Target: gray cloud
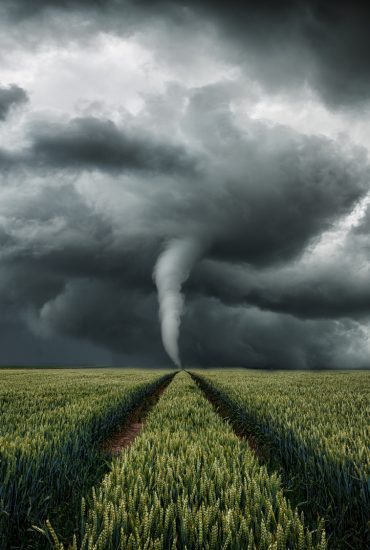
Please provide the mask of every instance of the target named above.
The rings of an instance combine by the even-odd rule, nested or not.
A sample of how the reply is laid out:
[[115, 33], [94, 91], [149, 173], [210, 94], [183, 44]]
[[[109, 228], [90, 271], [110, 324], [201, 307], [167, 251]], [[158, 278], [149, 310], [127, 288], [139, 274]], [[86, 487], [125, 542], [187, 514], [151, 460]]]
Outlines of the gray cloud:
[[[160, 241], [189, 232], [207, 243], [208, 253], [217, 258], [250, 262], [260, 265], [279, 262], [299, 254], [312, 238], [326, 229], [339, 217], [350, 212], [356, 202], [367, 192], [370, 173], [365, 150], [343, 145], [322, 137], [301, 135], [289, 128], [245, 118], [243, 130], [239, 128], [221, 87], [219, 95], [217, 85], [190, 91], [188, 108], [178, 121], [182, 133], [193, 143], [192, 151], [187, 144], [174, 144], [139, 127], [125, 132], [110, 121], [91, 117], [73, 119], [67, 124], [39, 122], [28, 131], [29, 146], [22, 150], [3, 154], [4, 160], [13, 158], [13, 164], [48, 174], [50, 170], [70, 169], [76, 172], [98, 169], [113, 176], [118, 172], [131, 174], [123, 186], [129, 188], [139, 212], [140, 221], [132, 220], [131, 234], [135, 233], [136, 225], [141, 226], [141, 219], [145, 219], [144, 237]], [[151, 177], [141, 178], [140, 173], [151, 172]]]
[[[49, 367], [54, 365], [61, 366], [69, 365], [74, 367], [85, 366], [101, 366], [110, 365], [121, 366], [127, 364], [127, 359], [111, 351], [97, 346], [89, 342], [57, 334], [47, 337], [41, 337], [37, 332], [33, 332], [23, 318], [17, 316], [12, 309], [6, 311], [3, 306], [0, 324], [2, 338], [1, 365], [28, 365]], [[139, 365], [143, 364], [144, 357], [135, 362]]]
[[246, 265], [233, 265], [217, 262], [204, 262], [195, 273], [192, 289], [201, 288], [203, 294], [220, 299], [225, 304], [234, 306], [238, 304], [252, 305], [262, 310], [288, 314], [303, 319], [333, 319], [344, 318], [361, 320], [369, 318], [370, 306], [370, 291], [368, 282], [369, 268], [358, 264], [350, 249], [347, 249], [345, 259], [341, 256], [323, 267], [314, 263], [295, 262], [291, 265], [258, 270]]
[[160, 143], [147, 135], [131, 134], [119, 128], [110, 120], [104, 120], [93, 117], [74, 118], [66, 124], [60, 123], [45, 123], [34, 125], [30, 131], [31, 147], [24, 152], [25, 160], [50, 167], [61, 168], [71, 167], [76, 169], [91, 168], [114, 171], [121, 170], [147, 170], [157, 172], [190, 171], [194, 169], [195, 162], [184, 148], [167, 143]]
[[[66, 113], [63, 98], [42, 109], [42, 82], [53, 79], [52, 62], [30, 80], [30, 101], [22, 119], [4, 116], [0, 157], [0, 287], [2, 362], [50, 362], [168, 365], [160, 340], [157, 297], [152, 275], [154, 266], [168, 243], [185, 238], [198, 243], [203, 254], [184, 285], [185, 309], [179, 349], [186, 364], [300, 368], [366, 367], [370, 316], [370, 294], [368, 290], [369, 212], [364, 210], [352, 224], [342, 225], [369, 193], [370, 170], [367, 151], [346, 141], [315, 135], [300, 133], [287, 126], [256, 118], [247, 109], [255, 90], [247, 91], [249, 79], [266, 90], [294, 92], [307, 81], [331, 107], [360, 105], [368, 100], [365, 23], [359, 22], [357, 39], [354, 29], [361, 14], [351, 7], [346, 11], [351, 29], [346, 29], [342, 3], [327, 7], [319, 2], [256, 4], [196, 2], [63, 2], [39, 1], [32, 4], [18, 0], [1, 5], [9, 20], [28, 30], [49, 21], [56, 36], [38, 35], [45, 47], [62, 40], [63, 32], [75, 33], [65, 21], [86, 22], [80, 34], [94, 41], [95, 32], [102, 30], [109, 35], [104, 47], [114, 47], [116, 37], [153, 29], [153, 57], [143, 57], [145, 66], [156, 61], [163, 72], [163, 81], [137, 93], [134, 111], [117, 107], [117, 99], [75, 96], [76, 105]], [[210, 34], [222, 58], [236, 64], [242, 75], [238, 81], [221, 67], [193, 85], [185, 32], [175, 45], [176, 30], [185, 27], [196, 34], [200, 57], [209, 55], [199, 39], [200, 27]], [[92, 64], [91, 57], [60, 65], [68, 73]], [[187, 82], [180, 85], [175, 58], [179, 50], [183, 73], [190, 73]], [[27, 356], [11, 350], [18, 338], [29, 352]], [[75, 54], [73, 40], [67, 56]], [[172, 40], [175, 51], [166, 51]], [[38, 93], [37, 107], [31, 102]]]
[[282, 89], [303, 84], [307, 82], [319, 93], [325, 102], [332, 106], [349, 106], [369, 100], [370, 70], [370, 40], [368, 30], [370, 19], [370, 7], [364, 2], [326, 2], [322, 0], [309, 0], [274, 2], [269, 1], [245, 3], [239, 0], [228, 3], [203, 0], [200, 2], [189, 2], [215, 19], [219, 26], [231, 40], [237, 41], [243, 50], [246, 60], [250, 59], [257, 77], [269, 87]]
[[28, 96], [25, 90], [19, 86], [13, 84], [6, 87], [0, 87], [0, 121], [4, 121], [7, 117], [10, 111], [15, 107], [24, 103], [28, 102]]
[[[112, 0], [90, 2], [86, 0], [59, 2], [55, 0], [37, 0], [31, 3], [26, 0], [10, 0], [2, 4], [3, 17], [18, 22], [49, 18], [53, 21], [67, 17], [72, 13], [75, 18], [81, 15], [86, 33], [99, 29], [129, 34], [159, 21], [168, 26], [189, 26], [189, 33], [196, 28], [199, 19], [214, 24], [223, 38], [234, 45], [236, 58], [241, 63], [247, 65], [249, 71], [269, 90], [288, 90], [309, 84], [330, 107], [357, 107], [368, 100], [370, 80], [370, 40], [368, 30], [370, 19], [370, 9], [365, 2], [326, 2], [322, 0], [286, 0], [282, 2], [260, 1], [243, 2], [239, 0], [228, 2], [204, 0], [199, 1], [189, 0], [174, 3], [167, 0], [116, 1]], [[75, 33], [81, 33], [81, 26], [75, 25]], [[62, 25], [60, 31], [63, 35], [66, 31]]]
[[[299, 258], [309, 244], [351, 209], [368, 190], [369, 170], [366, 155], [361, 149], [344, 146], [322, 137], [305, 137], [285, 127], [249, 120], [240, 129], [221, 88], [191, 90], [187, 108], [178, 121], [184, 140], [193, 143], [191, 154], [184, 144], [170, 145], [147, 129], [144, 140], [141, 128], [129, 131], [130, 140], [115, 124], [99, 119], [78, 119], [66, 124], [34, 124], [28, 132], [29, 148], [13, 155], [23, 156], [23, 168], [13, 167], [15, 180], [9, 183], [7, 202], [0, 211], [2, 248], [0, 298], [28, 328], [33, 339], [70, 338], [112, 351], [116, 361], [132, 356], [143, 363], [167, 363], [160, 342], [155, 287], [150, 274], [166, 239], [190, 236], [205, 243], [207, 260], [199, 265], [186, 286], [187, 306], [180, 343], [187, 361], [209, 365], [229, 363], [268, 367], [293, 367], [335, 366], [339, 351], [331, 352], [334, 341], [349, 331], [363, 342], [362, 329], [356, 321], [337, 319], [355, 312], [347, 307], [360, 299], [342, 292], [333, 303], [342, 282], [328, 274], [306, 273], [299, 268]], [[247, 264], [240, 274], [233, 272], [232, 262]], [[198, 160], [184, 170], [183, 158]], [[304, 324], [300, 318], [324, 318]], [[222, 331], [225, 344], [222, 354], [219, 342]], [[98, 167], [101, 174], [96, 177], [88, 174]], [[291, 261], [298, 263], [296, 271], [288, 269]], [[364, 359], [360, 353], [356, 365], [362, 367]], [[27, 185], [21, 182], [26, 173]]]
[[160, 173], [195, 173], [197, 161], [191, 154], [183, 148], [170, 143], [162, 143], [149, 135], [124, 131], [120, 129], [110, 120], [99, 119], [95, 117], [73, 118], [69, 123], [54, 123], [47, 121], [35, 123], [29, 128], [27, 137], [30, 145], [26, 148], [15, 151], [0, 150], [0, 168], [6, 169], [23, 166], [53, 169], [71, 169], [77, 171], [98, 169], [103, 171], [114, 172], [126, 170], [142, 170]]
[[316, 136], [303, 136], [283, 126], [272, 126], [265, 122], [243, 119], [243, 130], [239, 129], [224, 97], [216, 94], [212, 102], [212, 86], [193, 92], [184, 124], [195, 139], [201, 142], [209, 159], [206, 180], [193, 193], [186, 217], [192, 219], [193, 229], [204, 233], [209, 243], [209, 253], [216, 258], [249, 262], [258, 265], [281, 262], [300, 253], [313, 237], [329, 227], [332, 222], [352, 209], [354, 204], [368, 191], [369, 169], [365, 150], [358, 148], [343, 149], [338, 143]]
[[338, 320], [303, 321], [291, 316], [274, 313], [270, 311], [263, 312], [256, 307], [224, 306], [216, 299], [199, 298], [188, 305], [188, 314], [184, 319], [182, 339], [183, 355], [188, 364], [200, 364], [208, 366], [229, 366], [279, 369], [352, 368], [363, 368], [369, 366], [367, 347], [367, 333], [361, 325], [350, 319]]

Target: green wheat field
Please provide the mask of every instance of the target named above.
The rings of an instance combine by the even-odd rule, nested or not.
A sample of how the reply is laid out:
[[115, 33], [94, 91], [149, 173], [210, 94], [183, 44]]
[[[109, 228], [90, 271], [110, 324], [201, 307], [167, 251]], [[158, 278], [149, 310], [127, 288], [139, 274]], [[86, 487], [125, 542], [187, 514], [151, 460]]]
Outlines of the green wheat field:
[[[348, 548], [370, 548], [370, 372], [265, 372], [236, 369], [191, 369], [187, 371], [126, 369], [9, 369], [0, 369], [0, 550], [17, 549], [98, 550], [175, 549], [237, 549], [262, 550]], [[146, 407], [141, 429], [131, 444], [114, 454], [106, 442], [124, 427], [137, 407]]]

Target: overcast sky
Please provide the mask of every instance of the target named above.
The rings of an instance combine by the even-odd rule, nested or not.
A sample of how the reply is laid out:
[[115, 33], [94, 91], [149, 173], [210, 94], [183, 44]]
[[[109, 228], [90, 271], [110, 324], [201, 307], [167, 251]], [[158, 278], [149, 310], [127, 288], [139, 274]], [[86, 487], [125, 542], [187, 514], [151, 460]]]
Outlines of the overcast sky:
[[0, 15], [0, 364], [171, 365], [161, 341], [157, 292], [153, 277], [154, 265], [168, 243], [190, 239], [200, 247], [184, 287], [185, 305], [179, 340], [180, 352], [184, 365], [286, 368], [357, 368], [370, 366], [370, 160], [370, 9], [357, 7], [357, 3], [310, 0], [277, 2], [133, 0], [1, 0]]

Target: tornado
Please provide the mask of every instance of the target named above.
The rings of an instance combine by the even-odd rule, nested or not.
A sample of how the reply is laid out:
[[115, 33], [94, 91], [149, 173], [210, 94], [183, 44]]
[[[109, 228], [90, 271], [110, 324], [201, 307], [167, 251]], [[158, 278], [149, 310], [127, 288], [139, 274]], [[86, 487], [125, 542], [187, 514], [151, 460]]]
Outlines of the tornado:
[[167, 353], [177, 367], [181, 368], [181, 364], [178, 343], [181, 320], [184, 306], [184, 297], [181, 291], [183, 283], [188, 279], [191, 269], [201, 256], [204, 248], [201, 242], [193, 238], [177, 238], [168, 242], [165, 248], [158, 258], [153, 273], [153, 277], [158, 291], [159, 315], [161, 326], [161, 333], [163, 345]]

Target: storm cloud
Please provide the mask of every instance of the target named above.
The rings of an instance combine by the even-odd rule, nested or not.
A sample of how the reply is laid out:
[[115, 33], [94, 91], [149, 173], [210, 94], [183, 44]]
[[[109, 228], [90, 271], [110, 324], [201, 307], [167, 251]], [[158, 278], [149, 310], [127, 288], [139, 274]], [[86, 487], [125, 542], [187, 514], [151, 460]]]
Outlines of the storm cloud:
[[[85, 0], [59, 2], [55, 0], [9, 0], [3, 2], [2, 13], [4, 18], [16, 24], [40, 18], [44, 21], [61, 19], [72, 13], [74, 19], [81, 17], [85, 27], [108, 30], [115, 33], [135, 32], [142, 26], [163, 21], [169, 26], [192, 25], [199, 20], [215, 25], [220, 33], [234, 48], [234, 54], [240, 63], [246, 63], [260, 82], [269, 89], [278, 90], [309, 84], [328, 105], [349, 107], [367, 102], [370, 82], [370, 40], [368, 30], [370, 22], [370, 7], [364, 2], [327, 2], [323, 0], [284, 0], [277, 2], [268, 0], [244, 2], [240, 0], [232, 0], [228, 2], [205, 0], [182, 0], [178, 2], [167, 0], [112, 0], [92, 2]], [[76, 33], [81, 32], [81, 27], [75, 26]]]
[[28, 101], [28, 96], [24, 89], [19, 86], [13, 84], [6, 87], [0, 87], [0, 121], [4, 121], [7, 117], [10, 111], [15, 107], [24, 103]]
[[[245, 3], [191, 2], [68, 2], [36, 1], [31, 3], [18, 0], [1, 5], [7, 27], [0, 40], [15, 47], [2, 63], [0, 98], [0, 300], [2, 312], [2, 362], [134, 365], [170, 365], [161, 341], [160, 308], [164, 346], [177, 363], [266, 368], [339, 368], [368, 367], [370, 318], [369, 265], [369, 194], [370, 170], [366, 118], [369, 107], [370, 71], [365, 11], [339, 3], [329, 7], [319, 2]], [[39, 28], [39, 43], [34, 43], [35, 29]]]
[[91, 169], [96, 168], [110, 171], [125, 170], [147, 170], [161, 173], [166, 172], [187, 170], [191, 171], [193, 167], [191, 159], [186, 150], [169, 143], [162, 144], [144, 135], [128, 135], [117, 127], [111, 120], [104, 120], [93, 117], [74, 118], [67, 124], [53, 124], [49, 125], [44, 123], [33, 128], [31, 134], [32, 144], [29, 150], [24, 151], [25, 159], [37, 164], [62, 168]]

